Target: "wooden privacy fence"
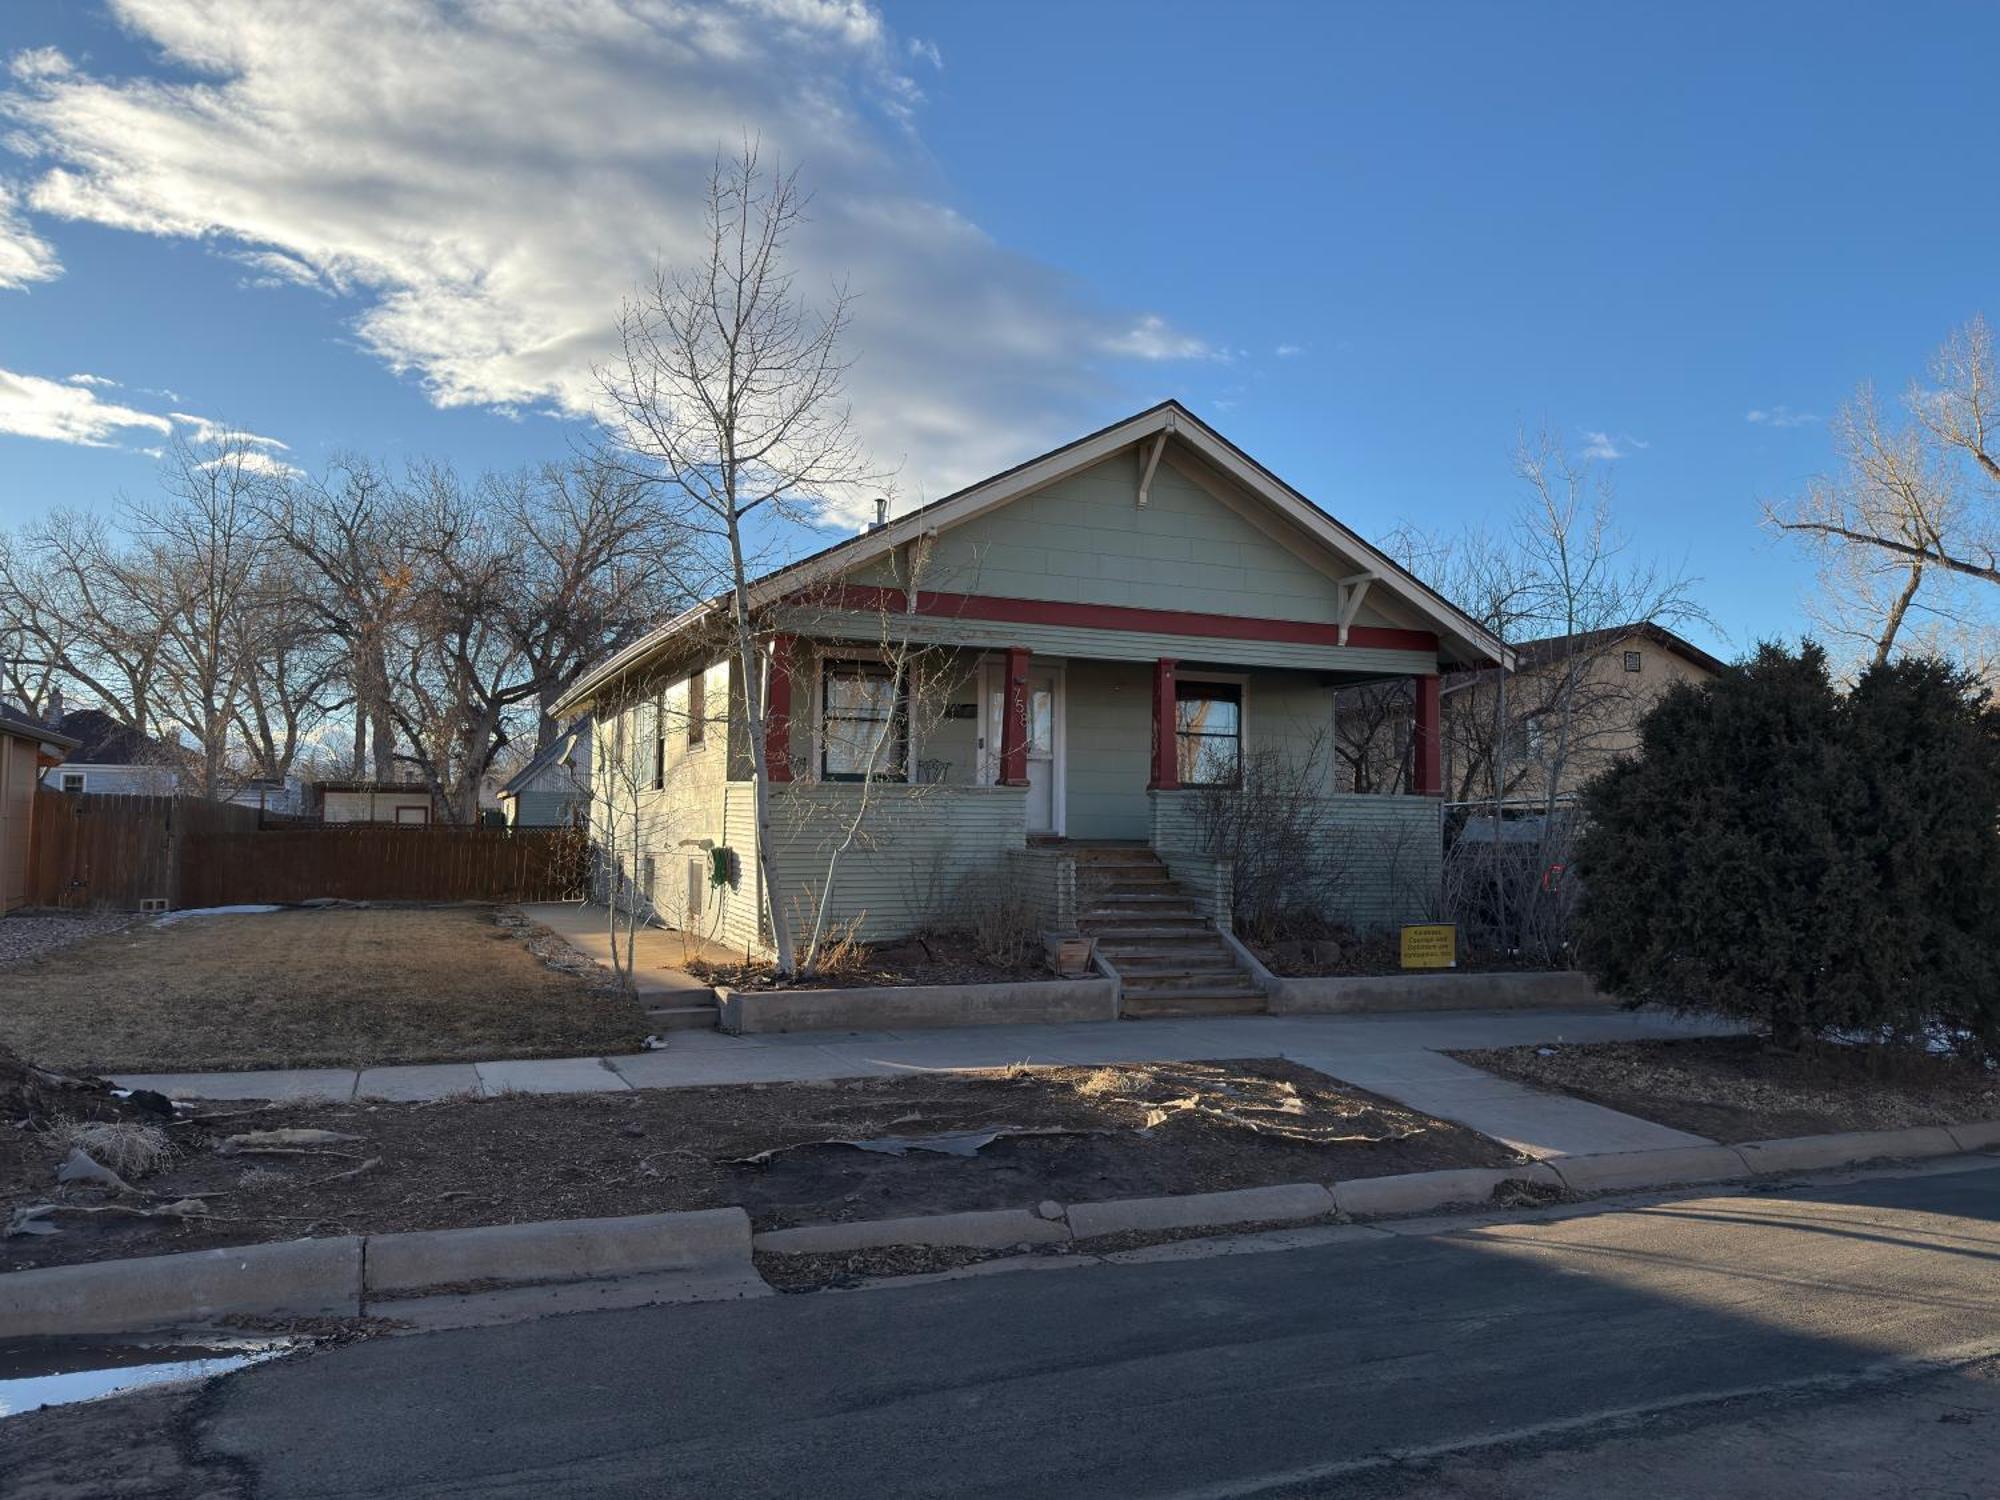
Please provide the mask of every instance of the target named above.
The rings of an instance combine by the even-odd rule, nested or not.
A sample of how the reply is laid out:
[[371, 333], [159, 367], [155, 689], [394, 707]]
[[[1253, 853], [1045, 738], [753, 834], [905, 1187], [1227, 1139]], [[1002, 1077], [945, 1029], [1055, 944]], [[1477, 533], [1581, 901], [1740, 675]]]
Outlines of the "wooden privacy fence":
[[259, 810], [189, 798], [76, 796], [44, 789], [34, 800], [29, 902], [50, 907], [135, 909], [156, 900], [175, 908], [294, 902], [320, 898], [423, 901], [561, 899], [579, 894], [587, 868], [582, 836], [571, 829], [490, 830], [384, 825], [267, 825]]

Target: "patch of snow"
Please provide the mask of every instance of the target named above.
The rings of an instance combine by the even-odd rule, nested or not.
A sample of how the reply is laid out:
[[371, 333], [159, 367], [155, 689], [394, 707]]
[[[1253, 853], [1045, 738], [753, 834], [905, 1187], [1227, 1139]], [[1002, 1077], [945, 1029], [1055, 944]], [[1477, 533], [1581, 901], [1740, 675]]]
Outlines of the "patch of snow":
[[171, 911], [158, 917], [153, 925], [163, 927], [188, 918], [231, 915], [266, 914], [282, 909], [274, 904], [242, 904]]

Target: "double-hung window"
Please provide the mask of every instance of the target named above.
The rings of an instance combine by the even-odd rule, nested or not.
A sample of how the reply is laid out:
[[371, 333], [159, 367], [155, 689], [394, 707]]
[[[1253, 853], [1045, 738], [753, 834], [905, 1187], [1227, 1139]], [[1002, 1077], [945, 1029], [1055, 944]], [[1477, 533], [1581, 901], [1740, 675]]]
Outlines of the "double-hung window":
[[905, 780], [908, 761], [907, 707], [895, 675], [887, 665], [868, 662], [827, 662], [822, 674], [821, 776], [825, 781]]
[[1175, 683], [1175, 725], [1178, 778], [1183, 786], [1233, 786], [1240, 782], [1242, 763], [1242, 688], [1234, 683], [1181, 679]]

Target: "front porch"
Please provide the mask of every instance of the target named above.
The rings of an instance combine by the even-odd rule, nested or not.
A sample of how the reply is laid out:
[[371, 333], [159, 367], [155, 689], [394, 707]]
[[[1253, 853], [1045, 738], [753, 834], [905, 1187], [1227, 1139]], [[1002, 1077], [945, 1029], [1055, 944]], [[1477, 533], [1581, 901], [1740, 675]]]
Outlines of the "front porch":
[[[1092, 898], [1148, 893], [1102, 886], [1110, 873], [1128, 874], [1175, 904], [1173, 925], [1194, 924], [1212, 960], [1215, 928], [1230, 924], [1232, 868], [1217, 828], [1282, 777], [1288, 819], [1344, 870], [1337, 898], [1322, 901], [1325, 920], [1368, 929], [1435, 915], [1441, 847], [1436, 675], [1419, 676], [1413, 762], [1426, 795], [1354, 794], [1335, 790], [1335, 690], [1381, 675], [1268, 664], [1253, 646], [1239, 659], [1134, 657], [1135, 643], [1118, 642], [1118, 656], [1064, 655], [950, 640], [924, 645], [920, 667], [825, 625], [817, 634], [783, 634], [772, 647], [765, 754], [772, 773], [781, 900], [816, 902], [835, 846], [858, 824], [860, 835], [841, 853], [828, 913], [873, 941], [948, 922], [997, 882], [1032, 884], [1050, 930], [1090, 930], [1093, 910], [1132, 914]], [[1188, 970], [1186, 979], [1242, 973], [1234, 961]], [[1171, 955], [1130, 952], [1140, 971]], [[1107, 951], [1125, 934], [1097, 934]], [[863, 622], [881, 640], [881, 621]]]

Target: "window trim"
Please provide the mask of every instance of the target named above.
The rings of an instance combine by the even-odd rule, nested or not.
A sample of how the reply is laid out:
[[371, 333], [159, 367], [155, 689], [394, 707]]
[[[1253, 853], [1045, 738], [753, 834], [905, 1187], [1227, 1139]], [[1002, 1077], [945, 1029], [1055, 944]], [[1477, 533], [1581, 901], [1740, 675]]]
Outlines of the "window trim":
[[[65, 793], [84, 794], [87, 790], [87, 773], [80, 771], [65, 771], [60, 771], [59, 789]], [[73, 787], [69, 784], [73, 777], [76, 783]]]
[[664, 694], [652, 704], [652, 742], [651, 789], [657, 791], [665, 790], [667, 782], [667, 715]]
[[[1240, 788], [1243, 782], [1243, 771], [1250, 748], [1248, 675], [1244, 674], [1198, 671], [1177, 671], [1175, 675], [1176, 709], [1182, 684], [1216, 684], [1235, 687], [1238, 712], [1236, 777], [1228, 782], [1198, 782], [1181, 779], [1180, 786], [1197, 789]], [[1178, 714], [1176, 710], [1175, 739], [1176, 772], [1178, 776], [1180, 765], [1180, 743], [1183, 737], [1178, 725]]]
[[[908, 784], [915, 773], [907, 688], [893, 664], [875, 656], [845, 656], [821, 654], [814, 680], [815, 709], [813, 719], [815, 744], [814, 765], [817, 779], [823, 783], [860, 785], [869, 782], [894, 785]], [[896, 689], [891, 722], [897, 725], [900, 764], [870, 777], [868, 773], [830, 773], [827, 769], [828, 680], [831, 674], [842, 669], [855, 670], [890, 680]], [[855, 720], [871, 723], [875, 720]]]

